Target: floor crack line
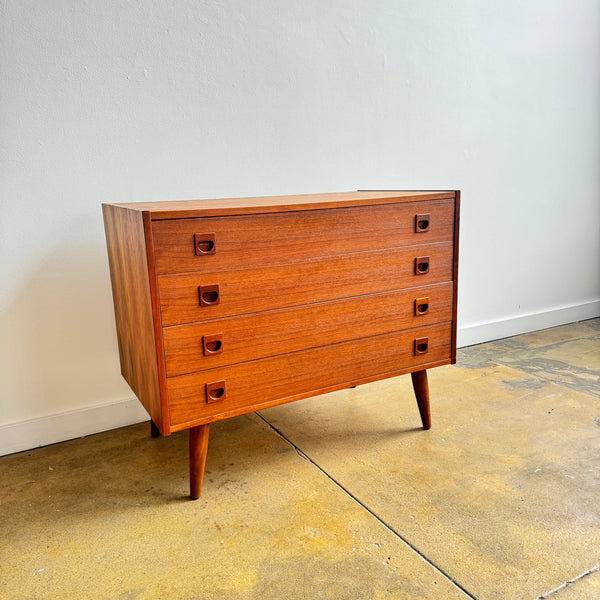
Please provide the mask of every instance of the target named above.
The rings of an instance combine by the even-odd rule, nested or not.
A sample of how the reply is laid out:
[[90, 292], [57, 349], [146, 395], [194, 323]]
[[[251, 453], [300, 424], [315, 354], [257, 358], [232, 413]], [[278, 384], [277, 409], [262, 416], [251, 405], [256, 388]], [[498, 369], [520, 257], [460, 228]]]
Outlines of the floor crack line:
[[565, 582], [556, 588], [550, 591], [535, 598], [535, 600], [545, 600], [551, 597], [575, 583], [580, 581], [586, 577], [596, 572], [600, 571], [600, 564], [595, 565], [595, 566], [581, 574], [572, 579]]
[[273, 431], [293, 448], [299, 456], [308, 462], [317, 469], [324, 475], [337, 487], [341, 490], [362, 508], [380, 524], [407, 546], [436, 571], [455, 586], [472, 600], [478, 599], [470, 593], [441, 568], [435, 564], [387, 523], [364, 504], [354, 495], [329, 474], [320, 466], [308, 456], [278, 429], [274, 426], [264, 417], [258, 412], [254, 413]]

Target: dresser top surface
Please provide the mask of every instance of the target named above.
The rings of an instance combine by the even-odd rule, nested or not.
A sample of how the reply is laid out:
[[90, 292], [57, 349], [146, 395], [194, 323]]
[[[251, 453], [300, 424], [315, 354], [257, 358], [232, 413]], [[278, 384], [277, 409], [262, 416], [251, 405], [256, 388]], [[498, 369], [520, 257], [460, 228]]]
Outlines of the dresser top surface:
[[428, 200], [455, 198], [456, 191], [390, 191], [365, 191], [276, 196], [195, 200], [111, 204], [111, 206], [142, 212], [149, 212], [151, 220], [192, 218], [199, 217], [236, 215], [323, 209], [330, 208], [340, 208], [346, 206], [365, 206], [381, 204], [401, 203]]

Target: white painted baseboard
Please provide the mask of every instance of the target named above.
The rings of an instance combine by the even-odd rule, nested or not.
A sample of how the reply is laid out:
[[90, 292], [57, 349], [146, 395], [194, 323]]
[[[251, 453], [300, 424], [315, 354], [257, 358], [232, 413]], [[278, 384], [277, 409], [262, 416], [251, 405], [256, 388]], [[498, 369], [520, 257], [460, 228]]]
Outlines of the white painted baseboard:
[[[119, 402], [115, 402], [8, 424], [0, 426], [0, 456], [26, 450], [145, 421], [150, 419], [136, 398], [131, 397]], [[588, 319], [600, 316], [600, 300], [583, 304], [559, 308], [543, 312], [524, 315], [513, 318], [477, 324], [458, 328], [457, 337], [457, 346], [463, 347], [556, 326]]]
[[135, 396], [121, 401], [109, 403], [7, 424], [0, 426], [0, 456], [81, 437], [149, 420], [149, 417]]
[[590, 302], [557, 308], [541, 312], [522, 315], [516, 317], [466, 326], [458, 327], [457, 336], [457, 347], [464, 347], [521, 334], [585, 320], [600, 316], [600, 299]]

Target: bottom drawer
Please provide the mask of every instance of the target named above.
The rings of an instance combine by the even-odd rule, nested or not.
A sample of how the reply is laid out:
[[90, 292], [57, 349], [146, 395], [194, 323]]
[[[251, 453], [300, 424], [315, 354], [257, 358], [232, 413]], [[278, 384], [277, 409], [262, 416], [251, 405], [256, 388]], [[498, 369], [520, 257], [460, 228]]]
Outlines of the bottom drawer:
[[[171, 428], [175, 430], [256, 410], [267, 406], [311, 396], [356, 384], [384, 378], [420, 367], [427, 368], [451, 362], [451, 321], [436, 325], [365, 338], [291, 353], [175, 377], [167, 379]], [[423, 338], [428, 339], [417, 345], [416, 340]]]

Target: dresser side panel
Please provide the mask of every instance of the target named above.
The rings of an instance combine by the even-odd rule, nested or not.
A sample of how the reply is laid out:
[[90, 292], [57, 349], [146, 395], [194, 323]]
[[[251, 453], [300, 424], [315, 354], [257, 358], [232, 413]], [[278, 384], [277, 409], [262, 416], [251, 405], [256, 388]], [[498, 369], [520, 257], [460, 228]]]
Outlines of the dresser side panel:
[[452, 325], [451, 354], [451, 364], [456, 364], [457, 346], [457, 322], [458, 300], [458, 271], [459, 249], [460, 204], [460, 197], [461, 193], [458, 189], [455, 193], [454, 225], [453, 242], [453, 292]]
[[103, 211], [117, 334], [121, 369], [121, 373], [158, 427], [162, 430], [162, 418], [156, 350], [152, 304], [144, 230], [143, 213], [105, 204]]

